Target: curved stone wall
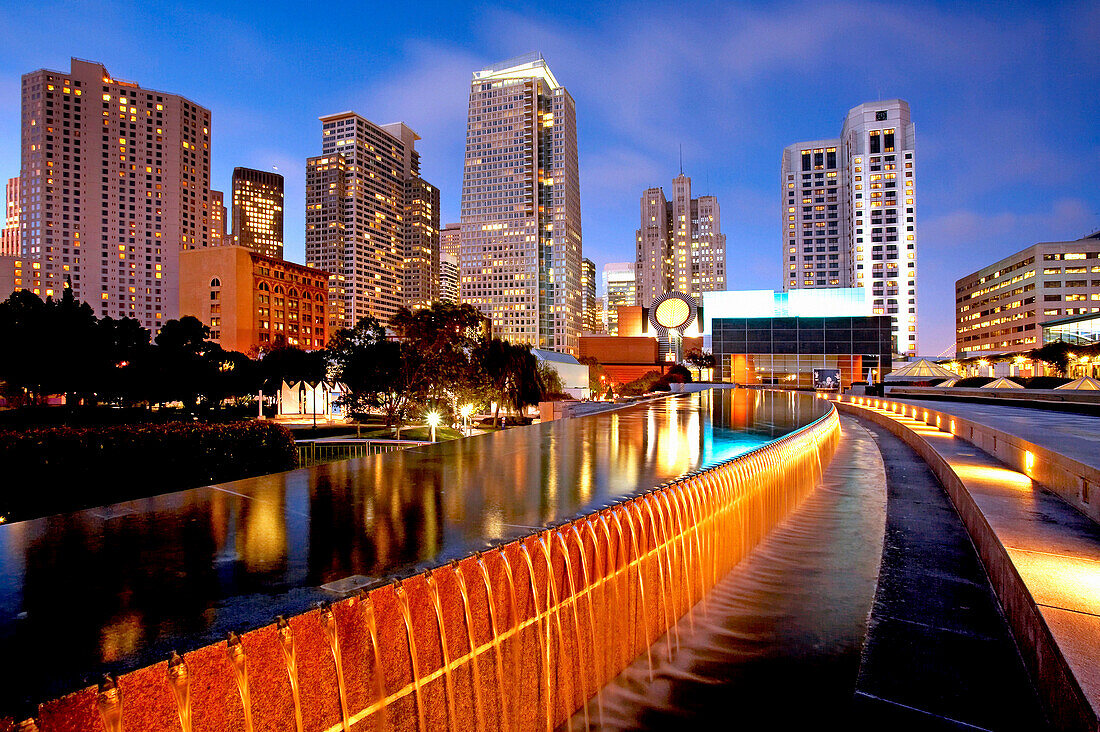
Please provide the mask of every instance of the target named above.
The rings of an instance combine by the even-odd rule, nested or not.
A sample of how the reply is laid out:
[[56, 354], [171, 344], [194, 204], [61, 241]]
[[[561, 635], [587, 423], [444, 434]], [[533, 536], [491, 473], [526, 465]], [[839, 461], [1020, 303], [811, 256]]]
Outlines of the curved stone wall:
[[686, 476], [611, 507], [446, 565], [229, 639], [101, 683], [40, 706], [37, 717], [9, 727], [47, 732], [80, 730], [336, 732], [340, 730], [551, 730], [566, 720], [638, 655], [668, 652], [676, 642], [674, 624], [814, 488], [837, 445], [841, 425], [833, 407], [808, 426], [744, 455]]

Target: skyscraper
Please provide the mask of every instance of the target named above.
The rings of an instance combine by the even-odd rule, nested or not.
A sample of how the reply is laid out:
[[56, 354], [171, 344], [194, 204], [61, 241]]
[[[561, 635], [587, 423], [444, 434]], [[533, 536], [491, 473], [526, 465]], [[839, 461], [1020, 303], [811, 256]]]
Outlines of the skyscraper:
[[229, 219], [227, 209], [224, 203], [224, 194], [220, 191], [210, 190], [210, 246], [216, 247], [233, 244], [232, 236], [227, 229], [227, 223]]
[[379, 126], [351, 111], [319, 118], [322, 124], [322, 155], [307, 159], [306, 184], [306, 263], [330, 272], [328, 318], [334, 327], [351, 327], [363, 317], [372, 316], [385, 324], [404, 302], [403, 295], [407, 244], [418, 255], [417, 266], [423, 266], [427, 258], [422, 256], [425, 246], [438, 251], [438, 224], [438, 190], [419, 179], [419, 156], [414, 147], [417, 135], [403, 123]]
[[404, 153], [403, 161], [404, 189], [401, 219], [403, 251], [403, 264], [401, 286], [402, 304], [410, 308], [426, 307], [439, 298], [439, 255], [440, 201], [439, 190], [419, 177], [419, 155], [415, 149], [415, 142], [421, 138], [403, 122], [381, 127], [402, 142]]
[[700, 301], [703, 292], [724, 290], [726, 285], [725, 262], [725, 235], [721, 233], [720, 208], [716, 197], [707, 195], [692, 199], [691, 179], [682, 173], [673, 180], [673, 196], [670, 202], [660, 187], [647, 189], [642, 195], [640, 228], [636, 233], [636, 254], [637, 304], [647, 307], [656, 299], [669, 291], [679, 291]]
[[611, 335], [618, 335], [618, 314], [617, 307], [622, 306], [633, 306], [637, 304], [637, 290], [635, 274], [635, 264], [631, 262], [609, 263], [604, 266], [602, 274], [603, 284], [602, 288], [604, 307], [604, 330]]
[[16, 177], [8, 180], [5, 189], [5, 204], [3, 224], [0, 234], [0, 256], [21, 256], [20, 203], [20, 178]]
[[460, 255], [461, 237], [461, 224], [457, 223], [449, 223], [440, 228], [440, 250], [442, 254], [447, 254], [458, 259]]
[[784, 289], [819, 287], [870, 287], [874, 313], [894, 316], [895, 352], [904, 355], [916, 355], [918, 345], [916, 287], [915, 174], [915, 133], [907, 101], [895, 99], [862, 104], [849, 110], [839, 138], [795, 144], [784, 149], [782, 169]]
[[808, 287], [853, 287], [854, 274], [849, 235], [841, 229], [847, 226], [841, 208], [846, 206], [846, 197], [841, 190], [845, 183], [839, 179], [841, 156], [837, 153], [841, 142], [837, 139], [827, 139], [794, 144], [785, 148], [782, 161], [782, 178], [784, 182], [784, 205], [783, 214], [785, 237], [784, 261], [785, 265], [785, 289]]
[[597, 305], [596, 268], [595, 263], [587, 258], [582, 258], [581, 277], [581, 286], [583, 309], [583, 331], [590, 333], [600, 332], [602, 328], [601, 315]]
[[98, 316], [133, 317], [155, 333], [165, 321], [178, 316], [178, 251], [208, 246], [210, 222], [210, 111], [181, 96], [140, 88], [136, 83], [113, 78], [102, 65], [72, 58], [70, 72], [41, 69], [22, 76], [22, 166], [20, 187], [25, 227], [22, 239], [25, 257], [41, 265], [42, 281], [38, 294], [59, 296], [63, 287], [70, 286], [76, 299], [88, 302]]
[[283, 223], [284, 180], [282, 175], [271, 172], [238, 167], [233, 170], [232, 183], [232, 227], [234, 243], [273, 258], [282, 259], [284, 242]]
[[457, 304], [459, 300], [459, 270], [457, 257], [444, 253], [440, 253], [439, 300], [445, 302]]
[[470, 90], [461, 209], [461, 300], [479, 308], [502, 338], [543, 348], [575, 353], [583, 323], [580, 275], [582, 253], [581, 218], [575, 108], [572, 96], [557, 81], [540, 53], [533, 53], [474, 72]]

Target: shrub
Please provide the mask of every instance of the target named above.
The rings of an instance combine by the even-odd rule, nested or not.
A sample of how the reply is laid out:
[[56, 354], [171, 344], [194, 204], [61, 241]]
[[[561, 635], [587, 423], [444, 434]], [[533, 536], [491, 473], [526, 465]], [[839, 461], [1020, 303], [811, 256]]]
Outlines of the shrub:
[[1066, 378], [1050, 376], [1039, 376], [1030, 378], [1024, 380], [1024, 387], [1031, 389], [1053, 389], [1057, 387], [1070, 382], [1071, 380]]
[[289, 469], [297, 464], [292, 434], [284, 427], [268, 422], [239, 422], [223, 424], [177, 423], [86, 427], [55, 427], [0, 431], [0, 464], [5, 465], [6, 479], [0, 491], [0, 515], [18, 520], [158, 494]]
[[954, 385], [959, 388], [974, 388], [981, 387], [995, 380], [993, 377], [983, 376], [975, 376], [961, 379]]
[[655, 370], [648, 372], [634, 381], [625, 384], [620, 387], [619, 393], [624, 396], [637, 396], [651, 391], [654, 385], [661, 377], [661, 373]]

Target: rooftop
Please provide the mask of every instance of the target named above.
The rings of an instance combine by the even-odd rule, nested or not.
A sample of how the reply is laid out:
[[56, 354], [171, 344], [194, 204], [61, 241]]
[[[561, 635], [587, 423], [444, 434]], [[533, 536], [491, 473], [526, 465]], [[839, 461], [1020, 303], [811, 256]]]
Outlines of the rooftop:
[[536, 51], [493, 64], [473, 73], [473, 81], [480, 81], [495, 79], [543, 78], [553, 90], [561, 87], [550, 70], [541, 52]]

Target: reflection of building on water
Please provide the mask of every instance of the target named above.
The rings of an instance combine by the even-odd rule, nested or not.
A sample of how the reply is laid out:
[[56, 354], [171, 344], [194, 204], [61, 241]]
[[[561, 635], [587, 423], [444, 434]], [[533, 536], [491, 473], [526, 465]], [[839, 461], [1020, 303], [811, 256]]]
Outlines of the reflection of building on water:
[[813, 398], [744, 389], [682, 395], [592, 416], [571, 419], [144, 499], [112, 507], [0, 526], [0, 658], [19, 658], [23, 672], [11, 692], [22, 695], [22, 683], [78, 683], [103, 663], [142, 664], [163, 660], [164, 644], [220, 637], [254, 623], [260, 606], [265, 621], [273, 615], [298, 613], [327, 596], [320, 585], [354, 575], [383, 577], [478, 550], [491, 540], [510, 537], [671, 480], [684, 473], [745, 451], [815, 416]]

